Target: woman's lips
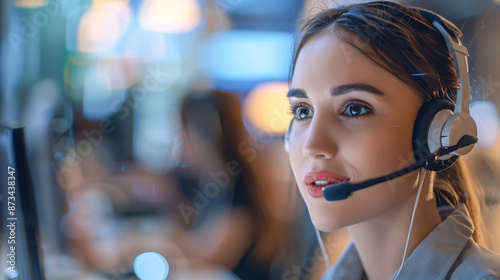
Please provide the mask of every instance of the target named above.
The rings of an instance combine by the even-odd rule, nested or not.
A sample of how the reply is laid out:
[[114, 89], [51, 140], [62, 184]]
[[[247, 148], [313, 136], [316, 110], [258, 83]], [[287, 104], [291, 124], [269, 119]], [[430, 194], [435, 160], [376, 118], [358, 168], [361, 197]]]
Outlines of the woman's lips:
[[[327, 171], [322, 171], [318, 172], [308, 172], [304, 178], [304, 183], [306, 184], [308, 193], [313, 197], [318, 198], [323, 197], [322, 189], [340, 182], [349, 181], [350, 178], [337, 174]], [[323, 185], [316, 185], [312, 184], [316, 181], [326, 181], [331, 182], [331, 184]]]
[[307, 190], [310, 196], [317, 198], [319, 198], [323, 197], [322, 189], [325, 187], [327, 187], [327, 185], [323, 186], [321, 186], [307, 185]]

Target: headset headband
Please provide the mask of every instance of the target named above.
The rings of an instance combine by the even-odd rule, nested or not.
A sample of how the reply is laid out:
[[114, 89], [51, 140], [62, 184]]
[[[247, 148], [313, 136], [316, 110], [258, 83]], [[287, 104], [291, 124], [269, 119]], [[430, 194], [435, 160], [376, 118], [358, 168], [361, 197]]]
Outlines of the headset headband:
[[[468, 66], [468, 58], [469, 54], [467, 49], [463, 45], [460, 38], [464, 35], [454, 24], [445, 18], [429, 10], [419, 8], [415, 10], [421, 14], [425, 18], [432, 23], [441, 34], [446, 43], [448, 51], [452, 54], [459, 79], [460, 87], [457, 91], [456, 102], [453, 114], [447, 122], [443, 126], [441, 134], [441, 146], [448, 146], [456, 144], [462, 135], [466, 134], [476, 136], [477, 134], [477, 128], [470, 114], [469, 108], [470, 90]], [[452, 153], [456, 155], [463, 155], [468, 153], [474, 146], [470, 146]]]
[[[452, 54], [459, 79], [460, 88], [458, 89], [453, 114], [442, 123], [437, 119], [435, 123], [440, 129], [439, 135], [436, 135], [436, 141], [430, 141], [438, 145], [432, 147], [431, 152], [440, 147], [454, 146], [464, 135], [477, 136], [477, 128], [473, 119], [470, 115], [469, 105], [470, 91], [468, 64], [468, 51], [463, 45], [460, 39], [463, 35], [459, 28], [445, 18], [429, 10], [418, 8], [412, 8], [430, 22], [441, 34], [446, 43], [448, 51]], [[467, 154], [473, 149], [473, 144], [459, 149], [449, 154], [458, 156]], [[288, 153], [290, 132], [293, 122], [292, 120], [284, 136], [284, 144]], [[434, 138], [431, 134], [429, 137]]]

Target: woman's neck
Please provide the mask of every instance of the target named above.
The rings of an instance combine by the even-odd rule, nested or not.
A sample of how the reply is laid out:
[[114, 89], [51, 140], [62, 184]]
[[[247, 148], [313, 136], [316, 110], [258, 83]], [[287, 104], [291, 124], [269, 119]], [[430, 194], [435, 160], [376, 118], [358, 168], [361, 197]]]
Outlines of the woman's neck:
[[[401, 264], [403, 256], [413, 208], [417, 194], [416, 190], [413, 195], [410, 196], [398, 206], [383, 214], [373, 219], [347, 227], [358, 252], [367, 276], [369, 280], [387, 280], [395, 273]], [[429, 181], [427, 177], [422, 187], [422, 191], [415, 214], [411, 236], [406, 254], [406, 258], [408, 258], [421, 241], [441, 222], [437, 208], [434, 195], [429, 194]]]

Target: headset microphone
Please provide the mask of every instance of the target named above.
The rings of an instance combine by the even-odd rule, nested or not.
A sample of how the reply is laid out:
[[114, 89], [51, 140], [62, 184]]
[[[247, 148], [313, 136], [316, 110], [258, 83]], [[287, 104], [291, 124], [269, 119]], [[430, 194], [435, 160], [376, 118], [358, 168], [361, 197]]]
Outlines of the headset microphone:
[[346, 199], [355, 191], [367, 188], [374, 185], [400, 177], [436, 161], [437, 158], [451, 153], [459, 149], [477, 143], [477, 138], [469, 135], [465, 135], [460, 138], [457, 144], [449, 147], [441, 147], [437, 150], [421, 160], [418, 161], [414, 164], [405, 168], [390, 174], [376, 178], [357, 183], [342, 182], [322, 189], [323, 196], [328, 201], [334, 201]]

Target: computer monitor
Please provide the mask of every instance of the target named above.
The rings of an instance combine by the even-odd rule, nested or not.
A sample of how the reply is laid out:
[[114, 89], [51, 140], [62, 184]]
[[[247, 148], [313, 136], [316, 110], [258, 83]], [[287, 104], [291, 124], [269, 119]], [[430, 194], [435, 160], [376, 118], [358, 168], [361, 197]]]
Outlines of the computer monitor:
[[26, 149], [24, 127], [10, 127], [0, 126], [0, 185], [2, 185], [0, 199], [2, 207], [0, 210], [2, 217], [2, 221], [6, 221], [7, 225], [2, 226], [4, 231], [2, 244], [6, 244], [3, 248], [2, 257], [7, 256], [7, 261], [3, 263], [7, 265], [3, 273], [6, 279], [35, 280], [44, 280], [43, 263], [37, 214], [34, 188], [29, 168]]

